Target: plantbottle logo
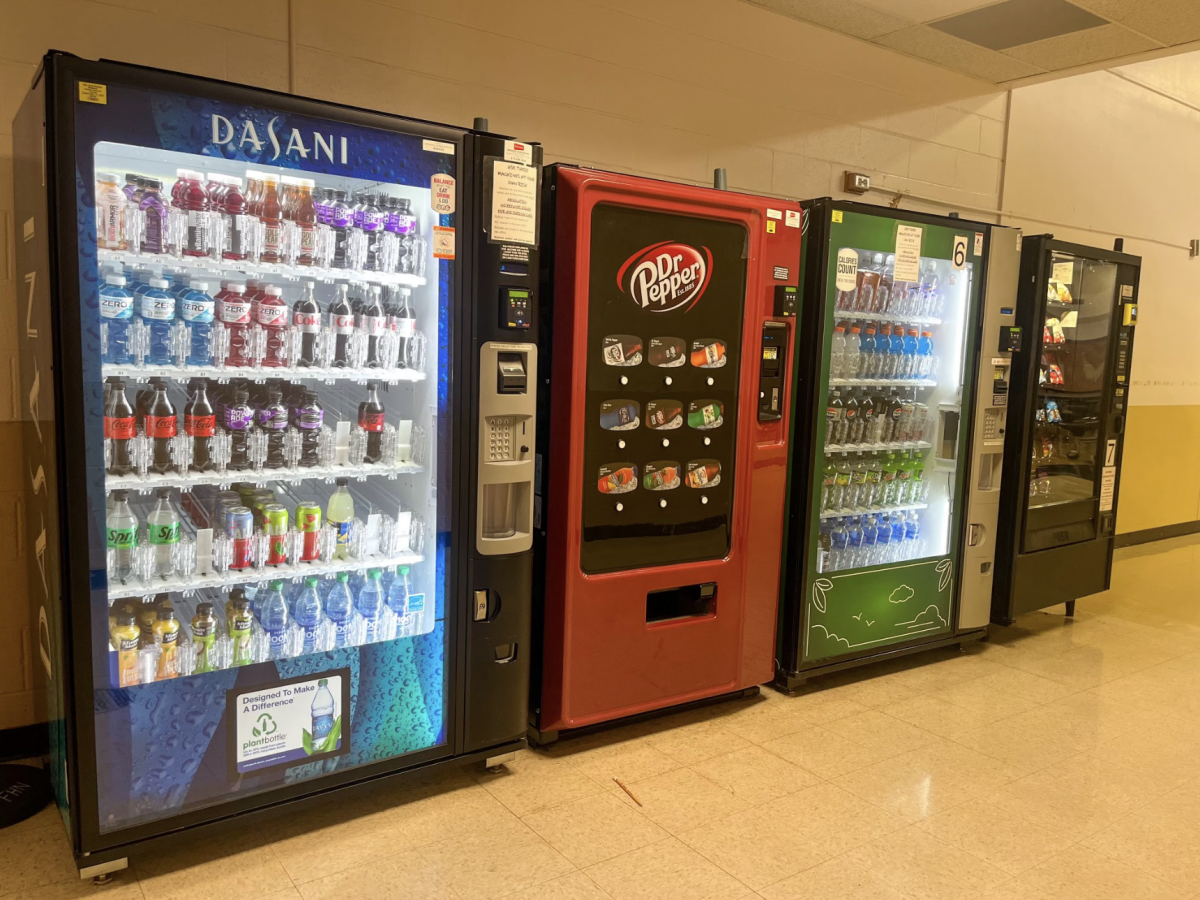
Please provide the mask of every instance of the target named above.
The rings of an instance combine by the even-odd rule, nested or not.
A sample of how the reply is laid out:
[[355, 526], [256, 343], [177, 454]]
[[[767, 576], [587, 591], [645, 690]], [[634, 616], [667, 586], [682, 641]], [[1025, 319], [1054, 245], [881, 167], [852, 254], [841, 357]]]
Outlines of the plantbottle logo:
[[665, 241], [646, 247], [630, 256], [617, 272], [617, 280], [620, 290], [628, 295], [639, 308], [658, 313], [670, 312], [685, 306], [690, 309], [698, 302], [708, 286], [712, 271], [712, 254], [708, 247], [697, 248], [680, 242]]

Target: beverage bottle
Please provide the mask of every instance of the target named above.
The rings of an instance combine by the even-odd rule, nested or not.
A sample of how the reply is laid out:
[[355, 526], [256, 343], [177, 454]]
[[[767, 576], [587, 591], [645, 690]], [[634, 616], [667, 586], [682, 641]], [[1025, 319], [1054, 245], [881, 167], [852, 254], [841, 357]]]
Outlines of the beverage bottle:
[[831, 571], [832, 538], [831, 537], [832, 527], [829, 523], [822, 521], [819, 529], [818, 542], [817, 568], [819, 573], [825, 573]]
[[863, 509], [871, 507], [868, 486], [868, 464], [860, 451], [852, 467], [851, 488], [854, 508]]
[[317, 210], [313, 195], [313, 189], [315, 182], [309, 179], [301, 179], [297, 187], [297, 194], [291, 217], [296, 224], [299, 247], [296, 261], [298, 265], [310, 266], [316, 264], [317, 240]]
[[349, 583], [349, 573], [343, 571], [336, 574], [334, 584], [329, 594], [325, 599], [325, 612], [333, 627], [333, 649], [342, 648], [353, 644], [353, 615], [354, 605]]
[[881, 468], [882, 499], [880, 505], [884, 507], [891, 507], [897, 504], [897, 479], [898, 464], [894, 453], [887, 453]]
[[164, 680], [177, 677], [179, 672], [178, 640], [181, 626], [172, 607], [164, 606], [159, 608], [153, 628], [155, 643], [159, 650], [157, 670], [157, 680]]
[[925, 466], [923, 456], [918, 452], [914, 452], [911, 464], [910, 484], [909, 491], [911, 503], [925, 502], [927, 486], [924, 479], [924, 470]]
[[318, 403], [316, 392], [305, 391], [298, 407], [293, 407], [291, 413], [292, 426], [298, 429], [301, 435], [301, 452], [300, 465], [304, 467], [313, 467], [319, 465], [318, 439], [323, 423], [323, 410]]
[[149, 342], [147, 362], [154, 365], [169, 365], [174, 362], [171, 343], [171, 333], [175, 318], [175, 297], [168, 292], [169, 282], [164, 279], [156, 277], [150, 279], [147, 288], [138, 292], [140, 317], [149, 329]]
[[399, 358], [399, 365], [403, 367], [414, 368], [418, 367], [419, 362], [415, 357], [413, 350], [417, 324], [411, 301], [411, 288], [399, 288], [399, 305], [394, 314], [389, 314], [389, 323], [398, 336], [400, 345]]
[[383, 232], [383, 215], [378, 205], [375, 195], [367, 194], [364, 198], [359, 212], [362, 230], [367, 238], [367, 252], [364, 269], [368, 271], [377, 271], [381, 262], [379, 254], [381, 239]]
[[189, 334], [188, 351], [185, 362], [189, 365], [198, 366], [209, 366], [213, 364], [213, 324], [215, 316], [215, 300], [209, 293], [209, 282], [192, 279], [185, 291], [178, 295], [178, 306], [181, 318], [187, 325]]
[[894, 267], [895, 259], [894, 254], [888, 254], [881, 271], [879, 287], [876, 292], [873, 304], [874, 311], [881, 313], [888, 313], [891, 303], [894, 285]]
[[833, 503], [835, 495], [837, 468], [828, 452], [825, 456], [825, 464], [822, 474], [821, 510], [825, 511], [837, 508]]
[[873, 379], [884, 379], [888, 377], [887, 366], [889, 358], [891, 328], [890, 324], [881, 324], [875, 340], [875, 350], [870, 365]]
[[96, 173], [95, 203], [97, 222], [97, 246], [104, 249], [119, 250], [127, 249], [125, 214], [126, 210], [127, 198], [118, 185], [118, 176], [110, 173]]
[[228, 282], [217, 296], [217, 317], [229, 333], [229, 346], [225, 364], [234, 367], [246, 367], [253, 365], [253, 346], [250, 334], [251, 312], [251, 303], [246, 295], [247, 289], [244, 283]]
[[329, 499], [326, 514], [327, 521], [337, 531], [337, 542], [334, 554], [334, 559], [346, 559], [349, 555], [351, 526], [354, 516], [354, 501], [348, 490], [348, 478], [341, 477], [336, 480], [336, 489]]
[[886, 378], [898, 378], [903, 377], [903, 361], [904, 339], [903, 334], [904, 330], [902, 326], [897, 325], [892, 328], [889, 343]]
[[847, 550], [848, 534], [842, 519], [838, 518], [834, 521], [834, 526], [830, 533], [831, 547], [829, 557], [829, 571], [837, 571], [848, 567], [847, 562]]
[[161, 193], [162, 182], [151, 179], [145, 179], [142, 186], [143, 190], [142, 197], [139, 203], [139, 208], [142, 213], [143, 225], [140, 247], [143, 253], [167, 253], [167, 228], [168, 206]]
[[249, 205], [247, 197], [242, 193], [242, 179], [226, 175], [219, 198], [214, 203], [214, 208], [218, 209], [224, 222], [225, 239], [221, 252], [223, 259], [237, 261], [245, 260], [248, 256], [249, 237], [245, 229], [246, 219], [241, 217], [249, 215]]
[[254, 618], [250, 601], [243, 595], [234, 601], [231, 614], [227, 613], [227, 623], [232, 646], [232, 665], [240, 666], [254, 663], [253, 644], [253, 628]]
[[256, 215], [264, 226], [262, 251], [260, 255], [260, 261], [266, 263], [277, 263], [283, 261], [282, 251], [283, 235], [283, 207], [279, 193], [279, 177], [268, 173], [263, 179], [263, 195]]
[[368, 569], [366, 582], [358, 592], [357, 609], [363, 621], [362, 643], [374, 643], [382, 637], [381, 630], [384, 595], [381, 579], [381, 571], [376, 568]]
[[865, 253], [859, 253], [860, 261], [857, 276], [857, 292], [854, 307], [858, 311], [868, 311], [872, 309], [875, 299], [875, 294], [880, 279], [883, 260], [882, 254], [874, 254], [869, 256]]
[[382, 367], [382, 362], [379, 357], [379, 338], [387, 327], [387, 315], [382, 303], [381, 288], [376, 284], [370, 288], [370, 292], [357, 312], [357, 326], [367, 337], [366, 367], [371, 368]]
[[321, 634], [322, 606], [317, 588], [318, 580], [314, 575], [305, 578], [303, 589], [294, 602], [293, 615], [301, 634], [300, 654], [319, 652], [322, 648]]
[[287, 641], [290, 627], [290, 617], [288, 607], [283, 596], [283, 581], [275, 580], [270, 582], [261, 602], [259, 614], [263, 628], [267, 635], [267, 656], [271, 661], [288, 657]]
[[152, 453], [150, 470], [159, 474], [165, 474], [174, 468], [172, 444], [177, 432], [177, 413], [166, 392], [166, 382], [161, 382], [157, 385], [145, 418], [145, 433], [152, 441]]
[[841, 458], [837, 463], [834, 495], [835, 509], [845, 509], [851, 507], [853, 500], [850, 492], [851, 488], [852, 471], [849, 462], [847, 452], [841, 452]]
[[232, 624], [235, 607], [240, 600], [246, 599], [244, 589], [240, 587], [236, 587], [231, 590], [225, 603], [226, 628], [229, 629]]
[[897, 389], [893, 389], [890, 395], [887, 415], [890, 421], [888, 426], [889, 436], [888, 440], [892, 442], [903, 441], [902, 421], [904, 410], [904, 404]]
[[321, 326], [322, 317], [320, 308], [314, 296], [314, 282], [305, 281], [302, 296], [297, 300], [292, 309], [292, 323], [300, 335], [299, 355], [295, 363], [303, 368], [317, 365], [317, 341]]
[[877, 557], [877, 519], [874, 515], [862, 517], [862, 527], [861, 550], [859, 556], [859, 566], [863, 567], [875, 564]]
[[827, 412], [827, 419], [832, 418], [833, 426], [830, 435], [831, 442], [838, 445], [845, 443], [848, 430], [845, 405], [842, 400], [840, 391], [834, 390]]
[[254, 421], [254, 411], [249, 402], [249, 392], [245, 386], [235, 388], [233, 402], [225, 405], [223, 426], [230, 433], [231, 449], [229, 468], [236, 471], [244, 470], [250, 466], [248, 455], [248, 437]]
[[917, 345], [917, 377], [927, 379], [933, 377], [933, 348], [930, 331], [923, 330]]
[[214, 467], [213, 452], [213, 440], [216, 429], [216, 415], [207, 393], [207, 380], [197, 378], [192, 385], [193, 390], [184, 410], [184, 420], [185, 432], [192, 444], [192, 461], [189, 467], [191, 471], [204, 472], [209, 471]]
[[315, 753], [319, 750], [329, 738], [335, 727], [335, 706], [333, 697], [328, 687], [328, 680], [323, 678], [318, 681], [318, 690], [315, 695], [310, 711], [311, 715], [311, 741]]
[[858, 444], [861, 440], [861, 422], [859, 418], [859, 399], [857, 391], [853, 391], [845, 402], [845, 435], [843, 443], [850, 444]]
[[917, 378], [917, 360], [918, 330], [914, 328], [909, 328], [903, 340], [903, 378]]
[[122, 275], [108, 275], [105, 279], [105, 283], [99, 292], [99, 307], [101, 318], [102, 354], [103, 362], [113, 364], [122, 365], [131, 363], [129, 343], [129, 328], [134, 316], [134, 299], [132, 293], [126, 289], [126, 278]]
[[112, 631], [112, 643], [118, 655], [118, 682], [120, 687], [129, 687], [139, 684], [139, 654], [141, 631], [137, 623], [136, 613], [130, 611], [122, 611], [116, 614], [116, 626]]
[[370, 463], [379, 463], [382, 459], [382, 441], [384, 426], [385, 411], [378, 395], [379, 382], [372, 381], [367, 384], [367, 398], [359, 404], [358, 415], [358, 425], [366, 432], [367, 440], [364, 461]]
[[873, 443], [875, 439], [876, 421], [876, 414], [873, 397], [869, 391], [864, 391], [858, 402], [859, 438], [859, 443]]
[[877, 454], [872, 454], [868, 466], [867, 477], [868, 499], [867, 505], [872, 508], [880, 506], [882, 501], [882, 464]]
[[409, 579], [410, 568], [406, 566], [400, 566], [387, 594], [387, 605], [398, 619], [400, 632], [397, 636], [407, 636], [411, 631], [410, 609], [408, 600], [411, 590]]
[[832, 379], [845, 377], [845, 369], [844, 360], [847, 344], [844, 325], [839, 324], [835, 326], [831, 345], [829, 371], [829, 377]]
[[124, 475], [134, 472], [136, 467], [130, 453], [130, 440], [136, 436], [136, 418], [134, 410], [125, 395], [125, 383], [120, 380], [110, 382], [109, 396], [103, 411], [103, 436], [111, 441], [111, 461], [106, 471], [112, 475]]
[[904, 559], [905, 546], [904, 541], [906, 526], [906, 517], [904, 512], [897, 512], [890, 515], [891, 534], [890, 539], [890, 559], [895, 560]]
[[329, 310], [330, 325], [334, 335], [334, 357], [332, 363], [332, 367], [346, 367], [350, 365], [348, 356], [350, 335], [354, 332], [354, 313], [350, 305], [348, 297], [348, 286], [344, 284], [338, 284], [334, 301]]
[[268, 367], [282, 367], [288, 365], [287, 328], [288, 308], [282, 297], [282, 288], [275, 285], [265, 286], [264, 295], [259, 302], [257, 308], [257, 322], [266, 334], [266, 347], [262, 365]]
[[331, 267], [338, 268], [348, 268], [348, 262], [346, 254], [349, 234], [353, 220], [353, 213], [351, 205], [347, 203], [345, 190], [335, 190], [329, 212], [331, 227], [334, 233], [334, 254]]
[[912, 461], [911, 456], [908, 451], [904, 451], [898, 464], [897, 477], [896, 502], [903, 505], [912, 502], [911, 493]]
[[172, 191], [172, 205], [186, 213], [186, 230], [182, 255], [194, 257], [203, 257], [209, 254], [210, 237], [208, 227], [208, 216], [210, 208], [210, 202], [201, 180], [201, 174], [187, 170], [181, 187], [177, 181], [178, 194]]
[[200, 602], [196, 608], [196, 613], [191, 621], [192, 638], [195, 651], [195, 665], [194, 672], [199, 673], [214, 671], [219, 667], [219, 661], [216, 657], [217, 621], [215, 617], [213, 604], [209, 602]]
[[860, 337], [857, 371], [857, 377], [866, 379], [872, 377], [873, 362], [876, 349], [875, 342], [876, 328], [868, 323]]
[[156, 492], [156, 503], [147, 520], [148, 541], [153, 546], [155, 555], [155, 574], [164, 578], [168, 578], [175, 573], [174, 550], [180, 539], [180, 520], [170, 501], [170, 491], [166, 488], [158, 488]]
[[138, 519], [129, 506], [127, 490], [117, 490], [112, 493], [113, 504], [106, 517], [107, 547], [114, 551], [114, 561], [109, 573], [111, 577], [121, 584], [126, 584], [134, 575], [134, 557], [138, 541]]
[[265, 464], [267, 468], [280, 468], [286, 465], [284, 454], [284, 440], [289, 421], [288, 408], [282, 403], [282, 390], [278, 387], [269, 387], [267, 402], [257, 410], [256, 417], [258, 427], [267, 433], [267, 456]]
[[850, 517], [847, 529], [846, 563], [843, 568], [849, 569], [861, 567], [862, 563], [862, 551], [863, 531], [858, 517]]
[[920, 526], [917, 511], [912, 511], [906, 514], [905, 529], [905, 551], [904, 558], [909, 559], [915, 559], [921, 556]]
[[845, 339], [845, 347], [842, 358], [842, 378], [855, 378], [859, 377], [861, 346], [860, 340], [861, 330], [858, 325], [852, 325]]

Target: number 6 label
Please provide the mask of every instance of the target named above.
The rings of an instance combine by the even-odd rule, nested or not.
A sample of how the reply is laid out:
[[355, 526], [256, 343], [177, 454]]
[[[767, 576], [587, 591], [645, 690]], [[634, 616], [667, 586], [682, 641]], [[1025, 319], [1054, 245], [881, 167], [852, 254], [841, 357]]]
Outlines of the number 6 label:
[[965, 268], [967, 254], [968, 238], [965, 236], [955, 236], [953, 245], [952, 264], [954, 269], [961, 270]]

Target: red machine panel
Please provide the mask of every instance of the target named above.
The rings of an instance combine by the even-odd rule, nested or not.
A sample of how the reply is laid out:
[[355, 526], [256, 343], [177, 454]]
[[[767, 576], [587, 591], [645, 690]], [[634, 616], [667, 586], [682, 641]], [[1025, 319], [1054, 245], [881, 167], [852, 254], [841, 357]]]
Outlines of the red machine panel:
[[726, 693], [771, 680], [774, 670], [774, 637], [783, 526], [794, 321], [782, 304], [786, 287], [797, 285], [801, 235], [798, 203], [571, 167], [552, 167], [546, 179], [554, 206], [553, 318], [549, 437], [546, 447], [544, 641], [537, 727], [542, 733], [583, 726]]

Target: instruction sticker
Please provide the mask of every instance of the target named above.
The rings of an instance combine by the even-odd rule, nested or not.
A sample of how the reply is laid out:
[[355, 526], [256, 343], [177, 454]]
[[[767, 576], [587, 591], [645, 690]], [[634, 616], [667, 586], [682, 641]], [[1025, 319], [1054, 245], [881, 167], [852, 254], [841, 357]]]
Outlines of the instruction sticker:
[[785, 213], [785, 227], [800, 228], [802, 219], [800, 210], [787, 210]]
[[840, 210], [833, 210], [832, 212], [831, 219], [832, 223], [839, 224], [843, 222], [843, 212]]
[[453, 176], [443, 173], [437, 173], [432, 176], [431, 183], [431, 204], [434, 211], [440, 214], [452, 214], [455, 210], [455, 180]]
[[423, 141], [423, 151], [454, 155], [456, 149], [454, 143], [425, 139]]
[[538, 177], [536, 168], [518, 163], [496, 160], [493, 165], [490, 240], [536, 246], [536, 221]]
[[79, 82], [79, 100], [83, 102], [107, 105], [107, 89], [106, 85], [83, 82]]
[[1057, 263], [1053, 265], [1051, 280], [1064, 285], [1070, 285], [1073, 279], [1074, 263], [1072, 260], [1067, 262]]
[[532, 145], [527, 143], [512, 141], [505, 141], [504, 159], [510, 161], [527, 165], [532, 165]]
[[783, 218], [783, 214], [781, 210], [771, 208], [767, 208], [766, 213], [768, 219], [780, 220]]
[[432, 243], [434, 257], [438, 259], [455, 259], [455, 229], [451, 227], [433, 226]]
[[923, 230], [921, 227], [901, 224], [897, 226], [895, 252], [894, 281], [915, 283], [919, 281], [920, 275], [920, 266], [921, 246]]
[[984, 233], [975, 233], [974, 238], [974, 256], [982, 256], [983, 252]]
[[766, 232], [772, 234], [776, 233], [776, 222], [773, 220], [768, 220], [766, 223]]
[[1102, 469], [1099, 509], [1100, 512], [1108, 512], [1112, 510], [1114, 500], [1116, 476], [1116, 466], [1107, 466]]

